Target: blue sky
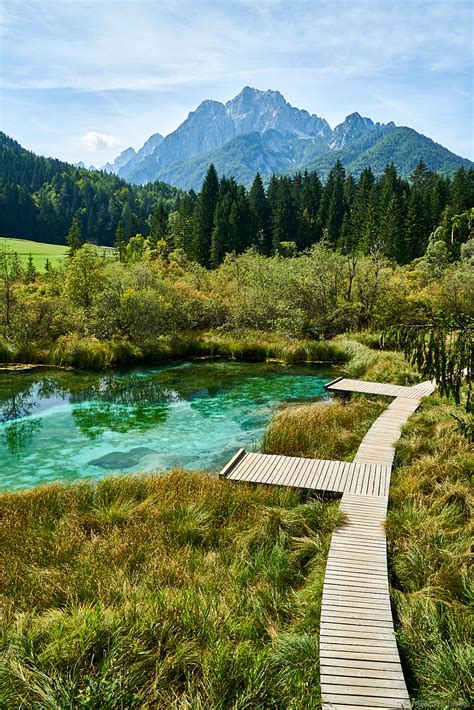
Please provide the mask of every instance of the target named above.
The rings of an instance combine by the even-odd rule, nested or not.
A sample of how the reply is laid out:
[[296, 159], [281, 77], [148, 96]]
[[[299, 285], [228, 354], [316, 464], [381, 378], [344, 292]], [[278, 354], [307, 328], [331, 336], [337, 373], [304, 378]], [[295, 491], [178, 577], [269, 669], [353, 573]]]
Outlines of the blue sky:
[[394, 0], [219, 0], [0, 0], [1, 60], [1, 128], [31, 150], [69, 160], [101, 165], [130, 145], [139, 148], [152, 132], [171, 133], [203, 99], [228, 100], [246, 85], [280, 90], [290, 103], [326, 118], [333, 127], [354, 110], [379, 121], [411, 126], [463, 156], [474, 158], [472, 89], [473, 63], [473, 2], [469, 0]]

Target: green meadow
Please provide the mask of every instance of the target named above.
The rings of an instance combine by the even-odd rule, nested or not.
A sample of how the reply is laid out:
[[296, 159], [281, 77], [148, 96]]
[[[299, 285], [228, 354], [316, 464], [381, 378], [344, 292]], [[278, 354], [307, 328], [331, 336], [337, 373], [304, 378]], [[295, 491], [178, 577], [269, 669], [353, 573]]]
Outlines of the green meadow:
[[16, 238], [0, 237], [0, 248], [8, 248], [17, 253], [20, 257], [23, 264], [26, 264], [31, 253], [36, 270], [44, 272], [47, 258], [52, 265], [56, 266], [65, 258], [67, 251], [67, 246], [37, 242], [29, 240]]
[[[63, 245], [51, 244], [18, 238], [0, 237], [0, 249], [7, 248], [17, 253], [20, 257], [23, 264], [26, 264], [31, 254], [36, 271], [43, 273], [45, 269], [46, 260], [49, 260], [52, 266], [57, 267], [65, 258], [69, 247]], [[104, 251], [111, 252], [111, 248], [101, 247]]]

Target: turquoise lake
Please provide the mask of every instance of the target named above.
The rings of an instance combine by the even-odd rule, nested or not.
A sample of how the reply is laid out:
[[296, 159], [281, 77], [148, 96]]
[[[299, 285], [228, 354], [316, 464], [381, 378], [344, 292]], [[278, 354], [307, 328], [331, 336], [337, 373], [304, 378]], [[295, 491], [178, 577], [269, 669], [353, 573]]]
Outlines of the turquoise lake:
[[312, 365], [288, 365], [204, 360], [96, 373], [75, 371], [39, 370], [0, 373], [0, 488], [4, 490], [28, 487], [55, 480], [71, 481], [86, 478], [98, 478], [115, 473], [129, 473], [141, 471], [163, 471], [177, 466], [195, 469], [219, 470], [238, 448], [258, 449], [266, 426], [279, 407], [292, 403], [327, 399], [323, 385], [338, 375], [332, 367]]

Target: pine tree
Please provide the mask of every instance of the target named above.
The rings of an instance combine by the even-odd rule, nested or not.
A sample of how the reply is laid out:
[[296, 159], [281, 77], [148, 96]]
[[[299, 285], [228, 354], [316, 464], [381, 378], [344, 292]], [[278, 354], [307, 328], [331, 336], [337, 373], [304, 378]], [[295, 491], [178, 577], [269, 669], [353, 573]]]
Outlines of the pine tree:
[[120, 262], [122, 262], [125, 260], [125, 256], [127, 241], [125, 238], [124, 232], [121, 220], [119, 220], [116, 230], [115, 235], [115, 240], [114, 245], [115, 251], [118, 257]]
[[272, 243], [271, 239], [270, 218], [270, 210], [268, 201], [260, 174], [257, 172], [249, 194], [249, 202], [253, 215], [254, 223], [258, 241], [257, 245], [262, 254], [268, 255], [271, 253]]
[[280, 244], [283, 242], [295, 241], [298, 229], [297, 214], [297, 209], [291, 187], [291, 181], [287, 178], [281, 178], [278, 185], [278, 189], [275, 206], [272, 215], [272, 247], [274, 253], [279, 253], [280, 249]]
[[157, 243], [163, 240], [168, 242], [169, 238], [169, 226], [168, 222], [169, 218], [169, 214], [167, 210], [163, 198], [158, 203], [158, 204], [152, 216], [149, 239], [150, 247], [156, 248]]
[[337, 244], [339, 237], [345, 210], [344, 192], [345, 171], [339, 159], [330, 173], [328, 180], [329, 200], [329, 204], [327, 222], [327, 234], [329, 243], [333, 246]]
[[233, 249], [238, 253], [242, 253], [256, 242], [256, 231], [252, 213], [244, 186], [239, 186], [236, 197], [233, 202], [230, 212], [230, 226]]
[[322, 189], [322, 185], [316, 172], [308, 173], [304, 171], [301, 191], [299, 196], [298, 217], [298, 231], [296, 241], [299, 249], [303, 250], [320, 241], [322, 237], [322, 228], [318, 217], [320, 208]]
[[211, 265], [214, 269], [221, 263], [226, 253], [231, 252], [235, 247], [231, 225], [231, 212], [233, 204], [232, 194], [226, 193], [218, 202], [215, 212], [214, 225], [211, 242]]
[[169, 238], [173, 249], [181, 249], [185, 252], [187, 256], [190, 256], [192, 251], [193, 227], [192, 217], [177, 211], [172, 211], [169, 216]]
[[32, 254], [30, 252], [27, 262], [27, 264], [24, 270], [24, 282], [27, 284], [32, 283], [37, 279], [38, 273], [35, 267], [33, 260]]
[[[366, 242], [370, 240], [369, 234], [374, 230], [374, 214], [372, 193], [374, 189], [375, 179], [371, 169], [367, 168], [361, 172], [354, 195], [350, 213], [350, 217], [352, 232], [352, 240], [354, 247], [366, 252], [367, 254], [367, 246]], [[369, 205], [372, 201], [372, 206], [369, 211]]]
[[46, 258], [45, 265], [45, 272], [48, 273], [50, 272], [52, 268], [51, 263], [48, 258]]
[[198, 198], [194, 212], [194, 256], [199, 263], [207, 267], [210, 265], [210, 253], [212, 232], [214, 225], [214, 215], [217, 203], [219, 192], [219, 182], [216, 170], [213, 164], [211, 164], [204, 179], [201, 192]]
[[81, 230], [76, 217], [74, 217], [72, 221], [71, 226], [66, 237], [66, 241], [69, 247], [67, 255], [71, 259], [74, 255], [83, 244], [84, 242], [82, 235]]

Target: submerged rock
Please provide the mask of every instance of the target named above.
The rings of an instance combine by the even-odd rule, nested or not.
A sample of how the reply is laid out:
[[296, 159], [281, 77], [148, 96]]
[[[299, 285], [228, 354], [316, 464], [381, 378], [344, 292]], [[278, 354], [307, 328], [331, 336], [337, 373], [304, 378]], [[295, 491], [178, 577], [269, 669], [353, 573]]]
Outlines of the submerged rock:
[[126, 452], [122, 451], [118, 451], [112, 452], [89, 462], [92, 465], [106, 469], [124, 469], [131, 468], [139, 464], [141, 459], [156, 452], [146, 447], [136, 447]]

